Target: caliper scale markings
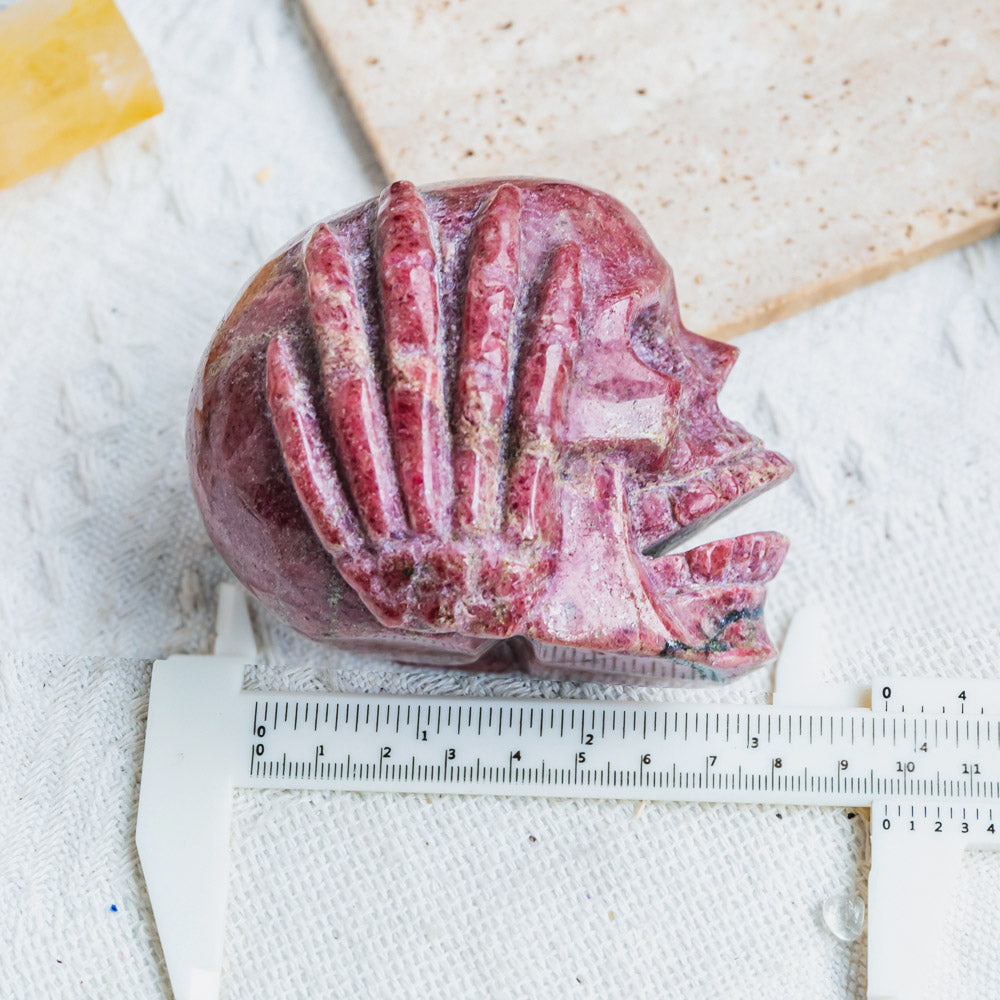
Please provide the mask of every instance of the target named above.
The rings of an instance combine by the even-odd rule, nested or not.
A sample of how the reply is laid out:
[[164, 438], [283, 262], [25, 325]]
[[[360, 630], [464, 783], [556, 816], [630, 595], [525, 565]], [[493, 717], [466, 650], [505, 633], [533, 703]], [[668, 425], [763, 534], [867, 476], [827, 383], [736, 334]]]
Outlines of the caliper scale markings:
[[235, 779], [244, 786], [573, 796], [587, 789], [613, 789], [622, 798], [704, 799], [706, 790], [721, 790], [729, 801], [864, 805], [880, 797], [994, 800], [1000, 797], [1000, 737], [982, 740], [983, 724], [966, 716], [873, 715], [869, 710], [794, 712], [769, 706], [700, 708], [593, 704], [526, 705], [521, 701], [456, 699], [452, 701], [310, 695], [275, 700], [248, 693], [241, 695], [251, 744], [248, 768]]

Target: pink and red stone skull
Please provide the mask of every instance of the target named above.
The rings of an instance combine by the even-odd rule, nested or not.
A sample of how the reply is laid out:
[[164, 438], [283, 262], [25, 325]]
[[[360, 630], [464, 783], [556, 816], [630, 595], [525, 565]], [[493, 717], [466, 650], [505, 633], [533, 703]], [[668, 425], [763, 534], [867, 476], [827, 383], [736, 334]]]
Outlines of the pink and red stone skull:
[[563, 182], [513, 179], [417, 189], [402, 181], [377, 198], [313, 229], [260, 271], [215, 335], [191, 398], [188, 438], [193, 487], [210, 536], [239, 579], [281, 619], [316, 639], [409, 661], [493, 668], [562, 660], [559, 650], [574, 650], [573, 669], [656, 678], [667, 660], [714, 678], [731, 676], [773, 655], [761, 618], [765, 584], [776, 573], [788, 545], [781, 535], [765, 532], [712, 542], [681, 553], [662, 553], [727, 508], [788, 476], [792, 466], [718, 411], [716, 396], [736, 357], [735, 348], [691, 334], [680, 322], [671, 271], [633, 215], [610, 196]]

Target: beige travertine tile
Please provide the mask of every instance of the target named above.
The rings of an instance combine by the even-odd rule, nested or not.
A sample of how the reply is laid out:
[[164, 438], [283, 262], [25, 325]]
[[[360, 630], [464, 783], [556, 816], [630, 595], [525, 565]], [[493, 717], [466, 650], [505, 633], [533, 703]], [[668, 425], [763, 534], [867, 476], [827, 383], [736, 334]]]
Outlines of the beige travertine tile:
[[819, 2], [712, 0], [605, 2], [594, 0], [496, 3], [302, 0], [388, 175], [421, 182], [502, 174], [548, 175], [582, 182], [611, 192], [637, 212], [674, 268], [685, 322], [697, 331], [727, 337], [769, 322], [927, 257], [1000, 229], [1000, 5], [962, 0], [941, 4], [918, 0]]

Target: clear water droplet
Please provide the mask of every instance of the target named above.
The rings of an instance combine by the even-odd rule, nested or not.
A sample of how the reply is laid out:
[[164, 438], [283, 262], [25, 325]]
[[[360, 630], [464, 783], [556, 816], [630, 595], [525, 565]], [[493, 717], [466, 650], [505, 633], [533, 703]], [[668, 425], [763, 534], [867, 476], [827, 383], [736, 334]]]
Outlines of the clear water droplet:
[[853, 942], [861, 936], [865, 920], [865, 905], [861, 898], [850, 892], [840, 892], [830, 896], [823, 902], [822, 909], [823, 920], [830, 932], [839, 939], [846, 942]]

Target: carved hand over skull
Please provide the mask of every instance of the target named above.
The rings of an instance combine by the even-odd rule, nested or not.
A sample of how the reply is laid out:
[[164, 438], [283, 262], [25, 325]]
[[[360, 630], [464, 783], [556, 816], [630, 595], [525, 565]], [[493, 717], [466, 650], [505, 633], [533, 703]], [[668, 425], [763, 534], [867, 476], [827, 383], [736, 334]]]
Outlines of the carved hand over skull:
[[701, 675], [730, 676], [774, 653], [760, 620], [765, 584], [776, 573], [788, 545], [781, 535], [765, 532], [712, 542], [678, 554], [661, 553], [697, 526], [791, 473], [790, 464], [719, 413], [715, 398], [737, 355], [733, 347], [696, 336], [681, 325], [670, 270], [632, 214], [606, 195], [565, 183], [518, 179], [426, 188], [398, 181], [376, 199], [315, 228], [259, 272], [214, 338], [192, 398], [188, 446], [195, 492], [211, 537], [236, 574], [279, 617], [317, 639], [352, 648], [382, 650], [407, 661], [488, 666], [572, 657], [574, 669], [656, 676], [663, 660], [684, 662]]

